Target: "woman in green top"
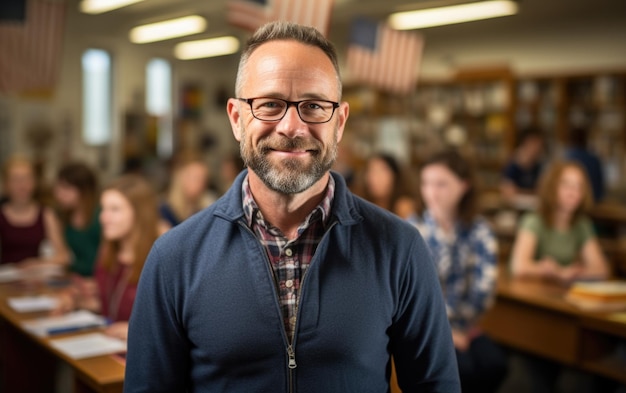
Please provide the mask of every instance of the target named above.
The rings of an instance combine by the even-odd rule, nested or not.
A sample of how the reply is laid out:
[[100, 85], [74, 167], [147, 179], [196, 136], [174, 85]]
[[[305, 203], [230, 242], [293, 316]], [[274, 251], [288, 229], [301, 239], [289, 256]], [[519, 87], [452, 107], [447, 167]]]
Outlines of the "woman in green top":
[[589, 183], [584, 169], [574, 161], [555, 162], [542, 177], [538, 192], [539, 204], [537, 213], [530, 213], [523, 217], [512, 251], [512, 274], [518, 277], [535, 277], [549, 279], [567, 283], [580, 279], [597, 279], [606, 278], [610, 273], [591, 222], [584, 212], [591, 206], [592, 198]]
[[99, 196], [98, 183], [95, 173], [85, 164], [78, 162], [65, 164], [59, 171], [54, 189], [54, 194], [62, 221], [66, 241], [73, 254], [70, 271], [86, 277], [91, 277], [101, 238], [101, 230], [98, 217], [99, 213], [98, 200]]

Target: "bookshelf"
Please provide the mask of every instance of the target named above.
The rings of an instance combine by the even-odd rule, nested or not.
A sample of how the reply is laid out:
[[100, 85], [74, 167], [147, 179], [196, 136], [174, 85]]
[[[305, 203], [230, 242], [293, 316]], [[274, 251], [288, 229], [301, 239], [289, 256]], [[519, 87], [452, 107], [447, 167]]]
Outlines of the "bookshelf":
[[531, 126], [538, 127], [546, 133], [549, 152], [552, 156], [560, 156], [570, 143], [570, 132], [573, 127], [582, 127], [588, 130], [588, 143], [591, 150], [597, 153], [603, 162], [609, 199], [622, 199], [626, 190], [626, 71], [598, 71], [585, 73], [566, 75], [548, 75], [523, 77], [517, 78], [515, 86], [516, 103], [514, 118], [516, 130]]
[[414, 93], [408, 96], [398, 97], [359, 86], [344, 86], [344, 97], [351, 105], [351, 115], [347, 128], [356, 157], [364, 158], [379, 149], [388, 129], [380, 125], [385, 122], [387, 126], [394, 121], [401, 130], [392, 138], [401, 142], [401, 160], [413, 167], [419, 165], [421, 159], [433, 151], [447, 145], [456, 145], [475, 163], [483, 188], [488, 192], [496, 192], [499, 183], [501, 171], [513, 151], [518, 131], [531, 126], [541, 129], [546, 135], [549, 157], [560, 157], [570, 143], [570, 130], [577, 125], [588, 128], [590, 148], [599, 155], [604, 165], [608, 199], [626, 204], [626, 71], [608, 71], [600, 70], [574, 74], [561, 73], [529, 75], [516, 75], [506, 67], [460, 69], [453, 77], [443, 80], [420, 80]]

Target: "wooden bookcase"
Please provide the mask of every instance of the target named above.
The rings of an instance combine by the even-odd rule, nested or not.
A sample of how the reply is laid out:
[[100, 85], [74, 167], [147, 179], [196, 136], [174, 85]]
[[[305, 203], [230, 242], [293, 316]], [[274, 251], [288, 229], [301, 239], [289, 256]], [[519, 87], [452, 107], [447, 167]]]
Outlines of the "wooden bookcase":
[[570, 130], [575, 126], [584, 126], [589, 130], [589, 145], [602, 159], [607, 180], [607, 198], [626, 204], [626, 71], [596, 71], [574, 74], [550, 74], [517, 76], [508, 68], [461, 69], [454, 77], [444, 80], [420, 80], [414, 93], [408, 96], [400, 97], [359, 86], [344, 86], [344, 98], [351, 103], [351, 117], [347, 126], [352, 138], [351, 147], [357, 150], [356, 156], [363, 158], [380, 148], [381, 122], [395, 119], [402, 131], [406, 162], [415, 168], [428, 153], [447, 145], [457, 145], [476, 165], [483, 188], [487, 191], [497, 191], [502, 169], [513, 151], [519, 131], [532, 125], [546, 133], [549, 158], [560, 157], [570, 143]]
[[[514, 141], [513, 117], [514, 109], [514, 76], [507, 68], [463, 70], [450, 80], [440, 81], [420, 81], [415, 92], [409, 96], [399, 97], [361, 87], [352, 86], [344, 87], [344, 99], [351, 104], [351, 113], [346, 132], [358, 140], [350, 142], [358, 155], [365, 156], [379, 150], [385, 132], [390, 133], [389, 126], [396, 122], [401, 136], [404, 162], [413, 168], [417, 167], [422, 159], [434, 151], [447, 145], [456, 145], [475, 163], [484, 187], [489, 190], [497, 189], [501, 171], [512, 150]], [[393, 138], [399, 139], [397, 134]]]
[[626, 193], [626, 71], [596, 71], [582, 74], [530, 76], [518, 78], [515, 87], [516, 91], [515, 128], [520, 129], [530, 126], [538, 127], [546, 133], [549, 152], [552, 157], [559, 157], [570, 143], [570, 133], [573, 127], [583, 127], [588, 131], [589, 147], [600, 156], [604, 166], [609, 199], [615, 199], [626, 202], [623, 198]]

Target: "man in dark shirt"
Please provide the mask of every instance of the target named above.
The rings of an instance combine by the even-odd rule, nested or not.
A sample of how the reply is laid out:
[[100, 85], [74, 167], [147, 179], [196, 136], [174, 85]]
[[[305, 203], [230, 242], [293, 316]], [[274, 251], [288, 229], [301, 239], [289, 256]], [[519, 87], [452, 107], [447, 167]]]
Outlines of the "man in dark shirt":
[[441, 290], [428, 249], [418, 231], [405, 221], [350, 194], [342, 177], [330, 171], [350, 108], [341, 99], [341, 84], [336, 54], [332, 44], [313, 28], [276, 21], [263, 27], [252, 36], [242, 54], [236, 84], [236, 98], [228, 99], [227, 112], [246, 167], [222, 199], [166, 233], [155, 243], [142, 274], [130, 323], [124, 392], [301, 392], [388, 392], [392, 357], [395, 362], [399, 385], [403, 392], [460, 392], [455, 356]]

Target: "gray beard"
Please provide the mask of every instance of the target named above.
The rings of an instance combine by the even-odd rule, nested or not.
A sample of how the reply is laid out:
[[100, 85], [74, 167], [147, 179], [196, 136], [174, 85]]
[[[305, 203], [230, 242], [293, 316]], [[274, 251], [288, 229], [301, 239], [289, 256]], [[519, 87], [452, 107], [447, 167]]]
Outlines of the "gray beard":
[[[245, 131], [242, 126], [241, 133], [240, 152], [246, 166], [256, 174], [269, 189], [287, 195], [298, 194], [310, 188], [330, 170], [336, 159], [337, 153], [337, 132], [334, 133], [334, 144], [324, 153], [322, 144], [316, 140], [308, 141], [300, 137], [289, 139], [281, 136], [276, 140], [265, 139], [260, 141], [256, 150], [248, 146]], [[273, 147], [287, 150], [294, 149], [305, 149], [310, 151], [312, 162], [307, 165], [296, 159], [284, 159], [278, 164], [274, 164], [266, 157]]]

